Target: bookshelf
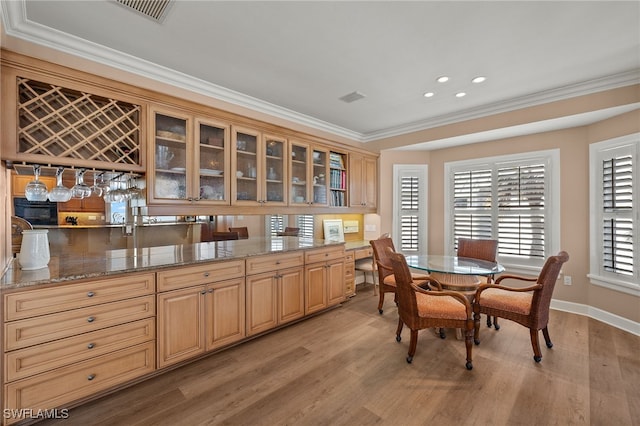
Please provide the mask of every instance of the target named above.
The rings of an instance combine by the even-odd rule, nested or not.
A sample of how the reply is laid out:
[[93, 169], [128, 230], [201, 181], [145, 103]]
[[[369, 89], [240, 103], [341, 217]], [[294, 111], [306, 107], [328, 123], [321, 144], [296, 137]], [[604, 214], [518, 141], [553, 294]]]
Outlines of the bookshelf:
[[329, 152], [330, 168], [329, 174], [330, 178], [329, 182], [330, 188], [330, 205], [338, 207], [347, 207], [347, 171], [345, 167], [346, 161], [346, 156], [347, 155], [335, 152]]

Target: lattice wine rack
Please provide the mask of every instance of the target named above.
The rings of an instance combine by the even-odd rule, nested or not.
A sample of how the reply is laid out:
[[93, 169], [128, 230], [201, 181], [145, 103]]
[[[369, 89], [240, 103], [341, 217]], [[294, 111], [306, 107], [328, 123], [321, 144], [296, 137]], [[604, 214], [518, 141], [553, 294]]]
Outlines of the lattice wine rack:
[[141, 110], [140, 106], [50, 84], [18, 77], [18, 121], [18, 142], [19, 152], [27, 154], [36, 154], [62, 158], [100, 161], [112, 163], [139, 165], [141, 156], [140, 131]]

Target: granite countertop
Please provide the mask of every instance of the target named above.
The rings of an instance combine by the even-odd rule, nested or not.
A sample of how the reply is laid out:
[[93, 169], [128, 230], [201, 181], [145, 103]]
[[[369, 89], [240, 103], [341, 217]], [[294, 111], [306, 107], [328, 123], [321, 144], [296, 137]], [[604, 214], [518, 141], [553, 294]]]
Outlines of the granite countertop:
[[345, 250], [353, 250], [363, 248], [370, 247], [370, 241], [361, 240], [359, 241], [354, 241], [346, 242], [345, 245]]
[[214, 242], [113, 250], [101, 252], [52, 256], [47, 268], [31, 271], [23, 271], [15, 259], [0, 280], [0, 291], [87, 278], [99, 277], [201, 263], [245, 258], [251, 256], [271, 254], [324, 247], [331, 245], [343, 245], [344, 243], [293, 237], [259, 238], [240, 240]]

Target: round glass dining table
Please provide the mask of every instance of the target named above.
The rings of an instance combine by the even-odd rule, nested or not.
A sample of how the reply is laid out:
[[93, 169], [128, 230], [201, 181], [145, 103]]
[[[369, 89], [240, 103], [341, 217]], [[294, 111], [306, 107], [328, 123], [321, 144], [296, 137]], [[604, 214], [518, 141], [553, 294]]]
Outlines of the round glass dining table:
[[500, 264], [488, 261], [477, 259], [454, 256], [434, 255], [406, 255], [406, 260], [409, 267], [429, 272], [430, 276], [439, 281], [444, 289], [459, 291], [467, 293], [470, 296], [483, 281], [480, 277], [485, 277], [490, 278], [497, 274], [504, 272], [505, 268]]

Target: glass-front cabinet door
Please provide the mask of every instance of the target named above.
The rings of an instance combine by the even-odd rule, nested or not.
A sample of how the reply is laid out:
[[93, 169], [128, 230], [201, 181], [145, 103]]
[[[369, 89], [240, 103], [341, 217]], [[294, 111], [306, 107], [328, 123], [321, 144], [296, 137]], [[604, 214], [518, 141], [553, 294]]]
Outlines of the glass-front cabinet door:
[[153, 123], [155, 130], [152, 147], [153, 151], [153, 179], [151, 183], [152, 199], [167, 202], [174, 200], [181, 201], [187, 200], [193, 191], [193, 185], [188, 178], [189, 157], [191, 159], [191, 149], [188, 143], [191, 137], [191, 118], [183, 115], [158, 111], [153, 111]]
[[229, 145], [230, 130], [229, 125], [197, 119], [196, 124], [196, 136], [194, 140], [198, 141], [195, 162], [199, 166], [195, 172], [195, 186], [198, 190], [198, 201], [202, 203], [215, 204], [229, 204], [230, 188], [229, 168], [230, 170]]
[[258, 173], [259, 159], [262, 154], [260, 133], [250, 129], [232, 128], [232, 173], [234, 173], [232, 180], [231, 194], [232, 200], [236, 205], [251, 204], [258, 204], [259, 199], [259, 178]]
[[310, 184], [312, 189], [312, 204], [316, 206], [328, 206], [328, 181], [327, 177], [329, 174], [329, 154], [328, 150], [316, 147], [314, 147], [312, 153], [311, 175], [312, 177]]
[[264, 135], [263, 164], [262, 169], [264, 178], [260, 181], [265, 183], [262, 188], [260, 201], [265, 205], [281, 204], [283, 205], [287, 203], [286, 194], [286, 154], [287, 150], [286, 145], [286, 139], [269, 135]]
[[290, 169], [289, 177], [290, 181], [289, 202], [290, 205], [308, 205], [310, 201], [308, 188], [309, 172], [309, 166], [311, 155], [311, 150], [309, 145], [304, 143], [290, 141]]

